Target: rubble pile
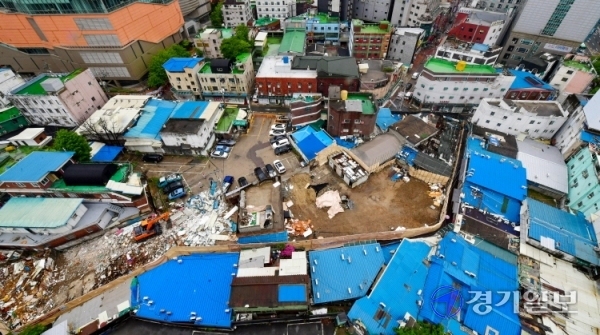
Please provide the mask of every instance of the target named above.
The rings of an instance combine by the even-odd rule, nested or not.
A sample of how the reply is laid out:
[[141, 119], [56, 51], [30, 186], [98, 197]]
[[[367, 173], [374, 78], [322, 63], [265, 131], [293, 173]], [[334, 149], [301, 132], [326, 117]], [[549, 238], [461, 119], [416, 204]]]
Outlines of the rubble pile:
[[289, 235], [302, 236], [306, 237], [311, 235], [313, 226], [311, 223], [311, 220], [304, 221], [296, 219], [289, 219], [286, 225], [286, 229]]
[[232, 227], [234, 223], [229, 220], [228, 205], [218, 199], [219, 193], [208, 190], [190, 197], [186, 202], [171, 203], [170, 221], [161, 223], [163, 233], [137, 243], [133, 238], [133, 229], [141, 224], [139, 223], [120, 228], [112, 228], [99, 237], [81, 243], [58, 254], [55, 261], [49, 255], [51, 250], [22, 260], [7, 260], [0, 273], [0, 300], [0, 317], [10, 325], [24, 324], [65, 303], [128, 273], [134, 269], [157, 259], [173, 246], [212, 246], [216, 240], [233, 240]]
[[438, 207], [444, 202], [445, 198], [443, 185], [439, 184], [429, 184], [429, 187], [430, 191], [428, 192], [428, 196], [433, 199], [433, 206]]

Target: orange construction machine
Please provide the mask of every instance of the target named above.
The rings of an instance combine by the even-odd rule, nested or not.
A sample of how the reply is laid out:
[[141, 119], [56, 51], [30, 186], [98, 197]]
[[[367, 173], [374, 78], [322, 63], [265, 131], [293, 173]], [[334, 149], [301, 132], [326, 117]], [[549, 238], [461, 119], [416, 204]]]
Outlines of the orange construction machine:
[[144, 240], [155, 235], [158, 235], [162, 233], [162, 229], [160, 223], [161, 220], [168, 220], [170, 216], [170, 212], [166, 212], [159, 215], [152, 215], [146, 219], [141, 222], [141, 224], [133, 229], [133, 237], [136, 242], [139, 242]]

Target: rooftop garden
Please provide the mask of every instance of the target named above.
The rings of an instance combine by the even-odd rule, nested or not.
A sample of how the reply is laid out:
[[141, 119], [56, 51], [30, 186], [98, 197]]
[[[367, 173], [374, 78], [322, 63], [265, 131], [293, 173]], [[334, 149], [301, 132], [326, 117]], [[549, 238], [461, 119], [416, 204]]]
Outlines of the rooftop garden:
[[591, 71], [592, 67], [591, 64], [587, 63], [584, 63], [573, 60], [566, 60], [565, 62], [564, 60], [564, 65], [578, 70], [587, 72]]
[[[109, 191], [105, 186], [93, 186], [79, 185], [71, 186], [66, 184], [63, 179], [59, 179], [52, 184], [51, 189], [55, 189], [63, 191], [80, 193], [93, 192], [93, 193]], [[125, 164], [120, 167], [110, 179], [111, 180], [117, 182], [124, 182], [128, 176], [130, 170], [129, 165]]]
[[361, 93], [349, 93], [347, 99], [350, 100], [357, 100], [361, 101], [362, 107], [362, 113], [365, 114], [370, 115], [375, 113], [375, 106], [373, 103], [371, 94]]
[[56, 78], [60, 79], [63, 83], [75, 77], [80, 74], [84, 70], [78, 69], [67, 75], [53, 75], [55, 76], [43, 75], [35, 80], [29, 82], [23, 88], [19, 90], [16, 94], [21, 95], [46, 95], [47, 93], [45, 89], [40, 85], [45, 81], [52, 78]]
[[228, 107], [224, 110], [223, 114], [216, 127], [216, 131], [221, 132], [228, 132], [230, 129], [232, 125], [238, 114], [238, 108]]

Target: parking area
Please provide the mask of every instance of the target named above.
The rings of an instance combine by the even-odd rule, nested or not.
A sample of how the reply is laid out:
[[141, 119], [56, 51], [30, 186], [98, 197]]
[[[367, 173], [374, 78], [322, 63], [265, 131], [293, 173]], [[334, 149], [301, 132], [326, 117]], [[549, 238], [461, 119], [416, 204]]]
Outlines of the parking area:
[[237, 187], [237, 181], [239, 177], [245, 176], [250, 183], [257, 180], [252, 171], [258, 166], [263, 167], [267, 164], [272, 164], [274, 160], [280, 159], [288, 172], [282, 178], [290, 177], [293, 172], [300, 167], [300, 163], [296, 155], [292, 151], [277, 157], [269, 142], [269, 131], [271, 126], [276, 121], [272, 118], [258, 116], [254, 119], [247, 134], [242, 134], [226, 159], [206, 158], [187, 156], [166, 156], [162, 162], [157, 164], [141, 162], [140, 158], [133, 155], [124, 155], [121, 160], [138, 161], [137, 165], [140, 170], [146, 171], [149, 178], [157, 178], [166, 174], [175, 173], [181, 173], [192, 194], [197, 193], [207, 188], [209, 178], [222, 180], [223, 176], [230, 175], [236, 179], [235, 187]]

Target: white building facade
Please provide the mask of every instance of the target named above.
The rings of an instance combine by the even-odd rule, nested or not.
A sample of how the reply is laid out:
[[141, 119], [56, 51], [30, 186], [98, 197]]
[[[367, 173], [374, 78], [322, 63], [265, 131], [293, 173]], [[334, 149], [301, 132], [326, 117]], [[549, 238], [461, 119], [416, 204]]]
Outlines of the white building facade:
[[249, 0], [226, 0], [223, 5], [222, 11], [223, 15], [223, 21], [226, 28], [233, 28], [239, 25], [248, 25], [251, 20], [253, 20], [251, 5]]
[[18, 108], [31, 124], [70, 127], [74, 127], [80, 125], [97, 110], [101, 108], [108, 100], [107, 96], [92, 74], [91, 70], [77, 71], [70, 74], [40, 74], [26, 83], [16, 88], [9, 94], [8, 99]]
[[[245, 98], [252, 94], [252, 86], [255, 73], [253, 66], [252, 57], [248, 54], [243, 54], [238, 56], [231, 69], [226, 69], [222, 72], [217, 72], [212, 70], [211, 61], [207, 61], [204, 65], [204, 70], [197, 73], [203, 96], [207, 100], [221, 100], [224, 96], [227, 102], [238, 103], [243, 103]], [[224, 59], [215, 59], [218, 61]]]
[[555, 101], [538, 101], [494, 99], [484, 99], [479, 105], [472, 118], [473, 124], [515, 136], [522, 134], [526, 134], [529, 138], [548, 140], [552, 138], [566, 121], [568, 117], [568, 113]]
[[502, 49], [501, 47], [491, 48], [493, 47], [485, 46], [480, 44], [476, 46], [469, 44], [466, 47], [461, 44], [453, 44], [448, 42], [438, 47], [436, 51], [435, 57], [452, 61], [464, 61], [471, 64], [494, 65], [496, 62]]
[[268, 17], [272, 18], [283, 19], [290, 17], [296, 16], [296, 0], [256, 0], [256, 6], [258, 18]]
[[0, 68], [0, 108], [8, 106], [10, 102], [6, 97], [14, 88], [21, 85], [25, 83], [24, 79], [14, 73], [11, 69], [7, 68]]

